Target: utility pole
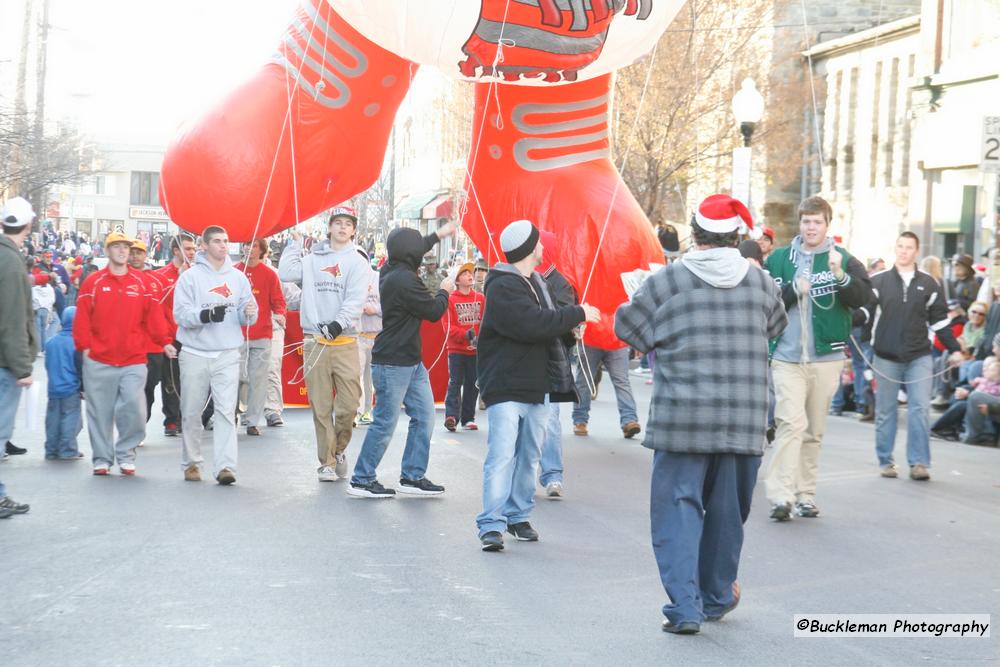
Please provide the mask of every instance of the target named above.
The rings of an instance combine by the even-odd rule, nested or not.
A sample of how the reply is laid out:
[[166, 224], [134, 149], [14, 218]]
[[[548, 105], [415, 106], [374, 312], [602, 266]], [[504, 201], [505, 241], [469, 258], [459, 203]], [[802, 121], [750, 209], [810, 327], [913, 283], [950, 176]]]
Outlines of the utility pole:
[[[29, 157], [40, 168], [47, 157], [38, 149], [44, 144], [45, 126], [44, 128], [47, 64], [47, 41], [49, 29], [49, 12], [50, 0], [41, 0], [42, 5], [39, 19], [38, 32], [38, 42], [36, 46], [36, 102], [33, 127], [33, 144], [35, 149]], [[36, 213], [36, 219], [40, 221], [46, 218], [45, 210], [46, 188], [38, 188], [31, 192], [30, 200]]]
[[21, 35], [21, 46], [17, 69], [13, 126], [17, 143], [12, 153], [12, 160], [14, 167], [10, 171], [18, 177], [10, 184], [13, 190], [11, 195], [22, 195], [25, 188], [23, 177], [26, 170], [26, 152], [24, 147], [27, 131], [27, 116], [26, 85], [28, 56], [30, 48], [32, 9], [33, 0], [24, 0], [24, 12]]

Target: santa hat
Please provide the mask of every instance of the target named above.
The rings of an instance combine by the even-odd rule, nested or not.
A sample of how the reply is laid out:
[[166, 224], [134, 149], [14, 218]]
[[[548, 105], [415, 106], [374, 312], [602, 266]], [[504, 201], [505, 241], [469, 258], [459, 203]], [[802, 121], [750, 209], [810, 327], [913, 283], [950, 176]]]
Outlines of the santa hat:
[[737, 231], [740, 227], [744, 223], [753, 235], [753, 222], [750, 212], [744, 204], [738, 200], [727, 195], [717, 194], [710, 196], [703, 200], [695, 214], [695, 218], [699, 227], [711, 233], [724, 234]]

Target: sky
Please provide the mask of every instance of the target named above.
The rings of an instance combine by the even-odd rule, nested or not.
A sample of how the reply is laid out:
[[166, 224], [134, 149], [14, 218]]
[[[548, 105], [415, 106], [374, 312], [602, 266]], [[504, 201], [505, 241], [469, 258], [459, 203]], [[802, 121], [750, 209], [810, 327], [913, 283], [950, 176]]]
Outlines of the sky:
[[[269, 58], [297, 5], [297, 0], [50, 0], [50, 35], [47, 116], [73, 118], [81, 130], [100, 142], [165, 144], [180, 123], [196, 114], [260, 67]], [[0, 0], [0, 95], [6, 105], [12, 103], [24, 0]]]

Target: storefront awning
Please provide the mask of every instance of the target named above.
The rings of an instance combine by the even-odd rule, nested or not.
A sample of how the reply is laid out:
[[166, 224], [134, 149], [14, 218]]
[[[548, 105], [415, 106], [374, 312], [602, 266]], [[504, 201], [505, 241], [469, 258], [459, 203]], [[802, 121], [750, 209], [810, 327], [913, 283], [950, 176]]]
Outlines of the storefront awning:
[[452, 214], [453, 206], [452, 196], [448, 193], [444, 193], [439, 195], [422, 209], [421, 217], [424, 219], [450, 219]]
[[421, 219], [423, 210], [426, 206], [438, 197], [440, 191], [428, 191], [414, 194], [406, 197], [396, 209], [395, 218], [401, 220], [412, 220]]

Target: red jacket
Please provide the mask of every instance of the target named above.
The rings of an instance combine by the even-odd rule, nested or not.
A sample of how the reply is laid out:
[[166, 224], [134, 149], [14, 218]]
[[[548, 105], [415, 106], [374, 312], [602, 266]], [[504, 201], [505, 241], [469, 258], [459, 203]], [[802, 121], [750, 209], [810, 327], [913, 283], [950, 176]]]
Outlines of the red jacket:
[[259, 308], [259, 313], [255, 324], [243, 327], [244, 337], [248, 340], [270, 340], [272, 336], [272, 314], [286, 315], [286, 303], [278, 274], [274, 269], [263, 263], [259, 263], [254, 267], [248, 267], [242, 262], [235, 265], [235, 269], [243, 271], [250, 283], [252, 292]]
[[160, 279], [162, 290], [160, 301], [171, 340], [176, 340], [177, 326], [173, 316], [174, 288], [176, 282], [180, 274], [176, 266], [172, 262], [155, 272]]
[[158, 307], [149, 290], [147, 280], [143, 278], [142, 273], [129, 268], [126, 274], [117, 277], [106, 268], [89, 275], [81, 287], [77, 300], [77, 310], [73, 328], [73, 335], [77, 351], [89, 351], [90, 358], [101, 363], [119, 367], [146, 363], [150, 341], [161, 346], [171, 342], [162, 309]]
[[446, 351], [450, 354], [476, 355], [477, 351], [470, 343], [468, 332], [472, 329], [474, 337], [478, 337], [485, 306], [485, 298], [483, 294], [473, 291], [466, 295], [456, 289], [451, 294], [449, 298], [448, 321], [443, 323], [446, 328], [448, 338]]
[[[163, 279], [157, 271], [149, 270], [139, 272], [141, 277], [145, 280], [150, 294], [154, 302], [154, 306], [158, 308], [163, 297], [164, 285]], [[163, 345], [155, 342], [147, 329], [145, 333], [147, 334], [147, 344], [146, 351], [149, 353], [163, 353]], [[164, 316], [164, 331], [172, 338], [172, 334]]]

